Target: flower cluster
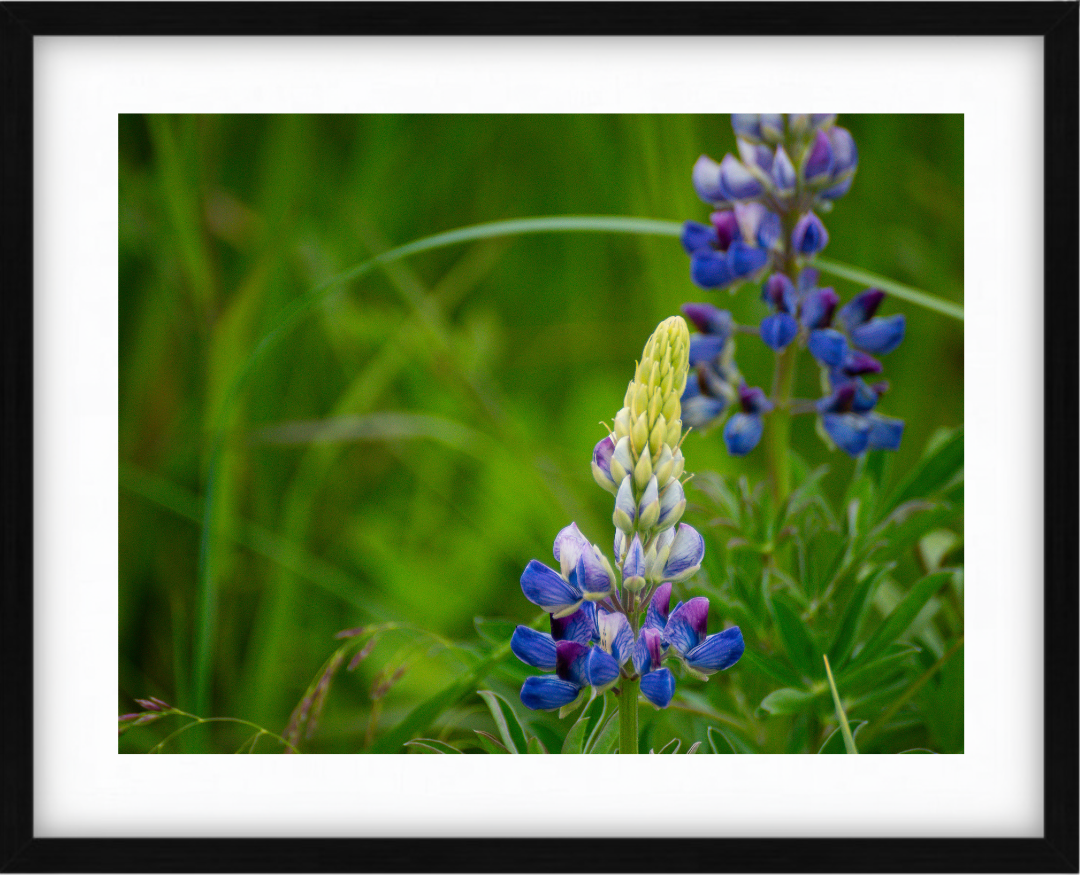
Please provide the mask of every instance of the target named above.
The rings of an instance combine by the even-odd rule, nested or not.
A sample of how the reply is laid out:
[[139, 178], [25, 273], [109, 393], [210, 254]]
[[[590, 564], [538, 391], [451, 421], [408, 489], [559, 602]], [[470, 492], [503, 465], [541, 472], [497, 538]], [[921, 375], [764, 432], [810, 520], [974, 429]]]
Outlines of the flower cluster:
[[[867, 384], [864, 377], [883, 370], [876, 357], [893, 351], [904, 338], [904, 315], [875, 316], [885, 293], [869, 288], [842, 307], [834, 288], [818, 286], [819, 272], [806, 264], [828, 243], [828, 233], [819, 216], [850, 189], [857, 165], [857, 152], [852, 135], [829, 114], [735, 114], [732, 118], [740, 158], [728, 154], [718, 163], [703, 155], [694, 167], [692, 179], [699, 196], [716, 208], [709, 225], [686, 221], [681, 240], [691, 259], [691, 279], [702, 288], [731, 288], [747, 281], [761, 282], [761, 298], [769, 310], [757, 327], [736, 325], [730, 313], [707, 303], [685, 304], [683, 311], [699, 330], [690, 341], [689, 364], [694, 374], [682, 396], [686, 425], [701, 428], [720, 422], [731, 409], [722, 433], [730, 454], [743, 455], [755, 448], [763, 437], [765, 416], [777, 408], [789, 413], [816, 413], [821, 436], [854, 457], [870, 449], [897, 449], [904, 424], [873, 411], [888, 383]], [[735, 363], [735, 335], [739, 332], [755, 334], [776, 353], [785, 353], [793, 343], [809, 350], [821, 369], [823, 398], [813, 401], [768, 396], [761, 388], [746, 385]]]
[[641, 694], [659, 709], [668, 706], [675, 692], [675, 677], [663, 661], [671, 660], [699, 678], [734, 665], [743, 652], [743, 639], [737, 626], [713, 635], [707, 635], [708, 599], [694, 598], [670, 610], [672, 583], [687, 579], [701, 567], [705, 543], [695, 528], [679, 523], [686, 505], [683, 476], [681, 396], [685, 393], [692, 342], [684, 319], [674, 316], [660, 324], [647, 343], [610, 434], [596, 445], [591, 465], [596, 481], [614, 495], [614, 563], [571, 522], [555, 539], [553, 552], [559, 571], [533, 559], [520, 577], [524, 596], [550, 614], [550, 633], [519, 625], [512, 638], [511, 649], [524, 663], [555, 674], [528, 678], [521, 691], [522, 702], [530, 709], [551, 710], [571, 705], [589, 688], [603, 692], [623, 680], [640, 681]]

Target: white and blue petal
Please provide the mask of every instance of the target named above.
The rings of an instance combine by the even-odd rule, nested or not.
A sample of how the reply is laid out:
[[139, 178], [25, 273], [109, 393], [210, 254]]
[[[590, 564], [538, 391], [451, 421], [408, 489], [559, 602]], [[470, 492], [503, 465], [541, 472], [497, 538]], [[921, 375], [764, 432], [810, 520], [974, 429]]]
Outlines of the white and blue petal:
[[615, 508], [613, 514], [613, 524], [625, 533], [629, 533], [633, 528], [637, 510], [633, 495], [632, 484], [632, 476], [628, 475], [623, 481], [616, 496]]
[[729, 153], [721, 161], [718, 168], [719, 186], [725, 200], [746, 200], [758, 197], [764, 193], [764, 189], [760, 181], [737, 159]]
[[777, 141], [783, 138], [784, 134], [784, 118], [783, 114], [767, 114], [763, 113], [759, 115], [759, 128], [763, 139], [773, 141]]
[[721, 165], [705, 155], [701, 155], [694, 165], [692, 172], [692, 184], [699, 197], [708, 204], [726, 200], [721, 183]]
[[660, 494], [660, 515], [656, 526], [670, 528], [680, 519], [686, 506], [685, 490], [681, 482], [677, 479], [672, 479]]
[[588, 598], [602, 597], [611, 591], [614, 584], [614, 580], [612, 572], [600, 553], [593, 545], [587, 544], [580, 554], [576, 567], [570, 576], [570, 585], [575, 586]]
[[667, 668], [660, 668], [642, 676], [640, 683], [640, 691], [647, 700], [658, 708], [665, 708], [669, 704], [673, 697], [676, 685], [675, 678]]
[[755, 113], [735, 113], [731, 115], [731, 122], [733, 130], [736, 136], [753, 142], [761, 139], [761, 134], [760, 115]]
[[675, 582], [686, 579], [699, 569], [704, 553], [704, 541], [701, 535], [693, 528], [686, 524], [680, 524], [671, 545], [664, 567], [662, 576], [663, 580]]
[[634, 646], [634, 636], [627, 617], [621, 613], [600, 611], [598, 619], [599, 638], [599, 645], [602, 650], [612, 655], [618, 665], [622, 665], [631, 657]]
[[574, 612], [582, 603], [583, 595], [579, 590], [573, 587], [556, 572], [537, 560], [531, 560], [521, 576], [521, 588], [527, 599], [549, 613], [557, 615], [567, 615]]
[[636, 532], [629, 546], [622, 568], [623, 585], [634, 592], [640, 591], [645, 582], [645, 556], [640, 536]]
[[568, 579], [571, 573], [576, 566], [582, 551], [591, 545], [573, 522], [561, 530], [554, 541], [553, 550], [554, 557], [560, 564], [563, 577]]
[[838, 179], [845, 174], [853, 173], [858, 163], [858, 153], [853, 137], [847, 129], [840, 127], [833, 127], [828, 130], [829, 140], [833, 157], [832, 177], [834, 181]]
[[833, 168], [834, 160], [830, 139], [826, 131], [818, 130], [807, 154], [804, 169], [804, 177], [808, 183], [819, 183], [829, 179]]
[[532, 710], [555, 710], [571, 703], [576, 699], [581, 689], [577, 684], [554, 677], [531, 677], [527, 678], [520, 692], [521, 701], [528, 708]]
[[709, 602], [706, 597], [695, 597], [685, 603], [678, 605], [669, 617], [663, 633], [664, 640], [683, 657], [706, 639]]
[[530, 628], [526, 626], [518, 626], [512, 636], [510, 644], [512, 652], [524, 663], [531, 666], [549, 671], [554, 671], [556, 664], [556, 644], [551, 635]]
[[686, 662], [692, 668], [706, 674], [727, 669], [736, 663], [743, 653], [745, 647], [743, 637], [739, 627], [732, 627], [719, 633], [707, 636], [705, 640], [686, 654]]
[[784, 195], [794, 193], [797, 182], [797, 176], [795, 167], [783, 146], [779, 146], [776, 151], [775, 157], [772, 168], [772, 179], [778, 191]]
[[592, 473], [599, 486], [616, 495], [621, 478], [617, 480], [613, 476], [611, 470], [611, 463], [616, 443], [613, 435], [608, 435], [595, 445], [592, 458]]

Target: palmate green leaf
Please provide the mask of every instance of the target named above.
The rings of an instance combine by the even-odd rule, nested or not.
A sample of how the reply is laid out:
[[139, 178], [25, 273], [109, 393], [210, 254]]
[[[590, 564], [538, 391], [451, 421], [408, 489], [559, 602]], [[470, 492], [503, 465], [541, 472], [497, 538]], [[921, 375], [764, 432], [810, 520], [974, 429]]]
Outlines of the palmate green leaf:
[[489, 709], [496, 724], [503, 743], [512, 754], [519, 754], [525, 752], [527, 748], [527, 735], [511, 705], [502, 696], [490, 691], [478, 691], [478, 695], [483, 698]]
[[612, 714], [586, 750], [590, 754], [610, 754], [619, 740], [620, 726], [617, 712]]
[[[847, 754], [844, 736], [842, 727], [838, 726], [829, 736], [818, 751], [818, 754]], [[853, 738], [857, 740], [859, 731], [868, 721], [857, 721], [851, 724], [851, 731]]]
[[813, 641], [810, 632], [795, 610], [779, 598], [775, 597], [771, 601], [776, 627], [783, 647], [791, 663], [806, 677], [820, 677], [818, 648]]
[[714, 726], [710, 726], [707, 730], [707, 736], [709, 744], [714, 754], [736, 754], [737, 752], [731, 742], [722, 730]]
[[856, 656], [854, 664], [865, 665], [884, 652], [887, 647], [907, 632], [911, 624], [932, 596], [950, 581], [954, 571], [944, 571], [928, 575], [916, 582], [905, 596], [873, 634]]
[[581, 754], [583, 750], [586, 732], [589, 726], [589, 722], [586, 714], [583, 714], [572, 726], [566, 736], [561, 752], [563, 754]]
[[948, 484], [961, 470], [964, 460], [964, 430], [960, 428], [942, 442], [919, 463], [915, 468], [900, 484], [883, 506], [882, 513], [888, 514], [905, 501], [932, 496]]
[[771, 693], [762, 701], [758, 708], [758, 716], [780, 716], [798, 713], [806, 710], [812, 705], [818, 694], [812, 691], [792, 688], [782, 688]]

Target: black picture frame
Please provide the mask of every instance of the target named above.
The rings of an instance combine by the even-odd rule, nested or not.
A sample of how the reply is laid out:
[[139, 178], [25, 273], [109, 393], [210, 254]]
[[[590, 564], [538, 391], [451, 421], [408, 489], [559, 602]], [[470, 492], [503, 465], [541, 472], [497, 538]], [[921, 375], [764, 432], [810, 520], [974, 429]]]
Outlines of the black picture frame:
[[[1072, 2], [928, 3], [321, 3], [119, 3], [25, 2], [0, 6], [0, 111], [3, 154], [0, 241], [5, 311], [2, 327], [2, 577], [0, 596], [0, 871], [218, 872], [363, 871], [581, 871], [1078, 872], [1078, 664], [1077, 465], [1078, 183], [1078, 5]], [[498, 839], [209, 839], [38, 838], [34, 836], [33, 607], [34, 409], [33, 136], [34, 36], [139, 36], [350, 35], [692, 35], [1039, 36], [1044, 45], [1045, 231], [1045, 452], [1044, 835], [1040, 838], [584, 840]]]

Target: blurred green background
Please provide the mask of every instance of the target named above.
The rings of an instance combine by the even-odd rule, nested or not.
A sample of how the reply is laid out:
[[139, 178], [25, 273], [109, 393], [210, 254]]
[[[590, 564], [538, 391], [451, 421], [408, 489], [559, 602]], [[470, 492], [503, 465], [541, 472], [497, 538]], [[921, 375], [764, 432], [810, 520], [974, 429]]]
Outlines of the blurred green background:
[[[314, 286], [392, 246], [460, 226], [531, 215], [601, 214], [704, 221], [709, 211], [690, 186], [690, 169], [701, 152], [718, 159], [735, 145], [727, 116], [120, 116], [120, 448], [119, 709], [133, 711], [132, 698], [152, 695], [192, 707], [200, 525], [213, 426], [222, 417], [229, 429], [216, 489], [210, 570], [217, 606], [210, 675], [210, 713], [250, 719], [278, 733], [335, 646], [334, 632], [378, 619], [403, 621], [457, 641], [476, 641], [475, 615], [527, 622], [536, 614], [517, 584], [528, 559], [549, 561], [553, 536], [572, 519], [602, 547], [610, 542], [611, 497], [591, 480], [589, 453], [620, 405], [635, 361], [654, 325], [688, 301], [711, 300], [752, 324], [765, 314], [755, 289], [709, 294], [691, 285], [686, 255], [673, 238], [587, 233], [502, 238], [427, 252], [335, 288], [260, 361], [242, 392], [230, 400], [229, 387], [281, 310]], [[963, 302], [963, 117], [840, 116], [859, 144], [860, 165], [853, 189], [824, 219], [831, 237], [824, 256]], [[892, 389], [878, 409], [908, 423], [893, 472], [910, 467], [937, 428], [962, 424], [963, 325], [890, 298], [881, 312], [908, 314], [907, 340], [884, 361]], [[390, 724], [460, 671], [461, 655], [436, 644], [414, 657], [417, 635], [388, 636], [357, 670], [338, 679], [308, 751], [358, 751], [373, 710], [369, 692], [382, 667], [409, 663], [371, 729]], [[686, 438], [687, 470], [763, 478], [764, 453], [730, 459], [715, 432]], [[827, 489], [840, 493], [855, 463], [821, 445], [809, 416], [795, 422], [793, 443], [810, 462], [831, 464]], [[769, 386], [773, 353], [750, 336], [739, 341], [738, 365], [750, 382]], [[244, 736], [223, 726], [189, 733], [186, 750], [233, 750]], [[144, 751], [166, 733], [154, 727], [125, 734], [120, 751]], [[817, 375], [803, 365], [798, 396], [817, 397]], [[826, 276], [845, 300], [862, 287]]]

